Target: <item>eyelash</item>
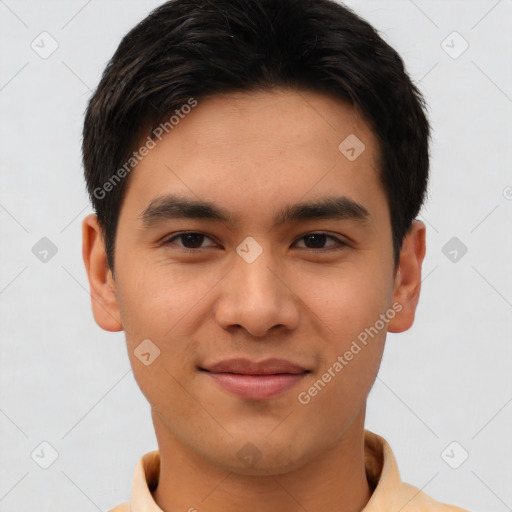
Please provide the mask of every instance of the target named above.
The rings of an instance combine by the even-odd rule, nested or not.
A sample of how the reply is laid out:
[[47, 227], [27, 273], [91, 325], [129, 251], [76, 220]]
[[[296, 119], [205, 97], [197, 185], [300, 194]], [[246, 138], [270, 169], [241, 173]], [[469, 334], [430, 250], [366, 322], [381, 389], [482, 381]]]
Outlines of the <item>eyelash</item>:
[[[309, 249], [315, 252], [326, 252], [334, 250], [340, 250], [349, 245], [338, 238], [323, 232], [312, 232], [301, 236], [298, 240], [301, 240], [309, 236], [319, 235], [323, 235], [336, 241], [337, 245], [329, 248]], [[199, 232], [189, 231], [191, 232], [183, 232], [176, 234], [162, 242], [162, 245], [169, 245], [173, 244], [173, 240], [189, 235], [198, 235], [203, 236], [207, 238], [212, 238], [207, 235], [203, 233]], [[202, 248], [192, 249], [184, 247], [178, 245], [181, 249], [183, 251], [190, 254], [197, 254], [207, 248]]]

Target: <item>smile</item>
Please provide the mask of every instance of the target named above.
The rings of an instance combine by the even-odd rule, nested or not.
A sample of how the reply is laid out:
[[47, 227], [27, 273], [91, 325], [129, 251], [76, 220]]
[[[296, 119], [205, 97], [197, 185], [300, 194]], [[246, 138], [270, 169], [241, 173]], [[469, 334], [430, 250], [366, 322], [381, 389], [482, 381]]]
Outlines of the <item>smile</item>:
[[242, 358], [224, 360], [200, 369], [203, 373], [216, 382], [219, 386], [233, 394], [246, 399], [257, 400], [263, 400], [275, 397], [297, 385], [311, 371], [300, 365], [284, 359], [272, 358], [257, 362]]
[[292, 388], [300, 382], [308, 372], [304, 371], [300, 373], [262, 374], [255, 375], [230, 373], [218, 373], [210, 372], [205, 370], [204, 373], [216, 382], [222, 388], [242, 398], [254, 400], [265, 400], [276, 396]]

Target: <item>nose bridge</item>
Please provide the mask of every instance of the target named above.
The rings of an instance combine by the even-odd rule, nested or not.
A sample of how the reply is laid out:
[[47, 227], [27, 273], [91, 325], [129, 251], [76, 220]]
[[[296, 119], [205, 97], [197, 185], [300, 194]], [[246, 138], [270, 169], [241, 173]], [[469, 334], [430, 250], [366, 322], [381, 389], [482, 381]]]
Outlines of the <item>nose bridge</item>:
[[298, 320], [298, 314], [293, 295], [279, 278], [280, 266], [279, 262], [274, 258], [271, 250], [263, 247], [253, 239], [246, 239], [237, 248], [237, 254], [234, 260], [234, 266], [227, 277], [228, 281], [216, 314], [218, 322], [225, 328], [234, 325], [242, 326], [252, 334], [256, 336], [262, 336], [270, 329], [276, 325], [284, 325], [289, 328], [293, 328], [293, 324]]
[[237, 252], [238, 256], [235, 260], [234, 276], [233, 277], [237, 291], [238, 298], [242, 301], [245, 299], [256, 302], [260, 307], [271, 307], [277, 305], [272, 303], [278, 300], [277, 296], [280, 292], [280, 283], [274, 274], [276, 271], [269, 270], [278, 267], [272, 256], [272, 251], [267, 247], [263, 248], [253, 237], [248, 237], [237, 248]]

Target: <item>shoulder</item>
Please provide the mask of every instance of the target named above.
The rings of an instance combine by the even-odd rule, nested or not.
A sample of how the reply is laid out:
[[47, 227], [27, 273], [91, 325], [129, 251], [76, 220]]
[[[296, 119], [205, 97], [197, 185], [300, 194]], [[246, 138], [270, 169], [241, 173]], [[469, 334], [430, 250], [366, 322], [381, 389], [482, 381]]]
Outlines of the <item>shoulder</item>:
[[130, 506], [128, 502], [126, 502], [119, 505], [112, 509], [108, 509], [110, 510], [107, 512], [130, 512]]
[[440, 502], [434, 499], [416, 487], [407, 483], [402, 482], [400, 486], [399, 499], [402, 507], [401, 512], [469, 512], [468, 510], [452, 505]]
[[373, 489], [373, 494], [363, 512], [379, 512], [383, 510], [399, 510], [403, 512], [469, 512], [464, 509], [437, 501], [421, 490], [410, 484], [402, 481], [396, 460], [391, 447], [384, 438], [370, 431], [365, 430], [365, 464], [368, 481]]

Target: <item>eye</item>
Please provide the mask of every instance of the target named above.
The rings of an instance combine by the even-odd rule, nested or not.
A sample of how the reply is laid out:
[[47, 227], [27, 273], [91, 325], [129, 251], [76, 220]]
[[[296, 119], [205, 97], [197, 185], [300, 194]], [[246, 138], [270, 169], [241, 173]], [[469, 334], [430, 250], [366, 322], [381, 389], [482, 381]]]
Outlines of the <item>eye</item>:
[[[176, 245], [185, 251], [191, 253], [196, 253], [207, 247], [215, 246], [215, 243], [208, 246], [201, 246], [205, 239], [212, 239], [205, 234], [198, 232], [181, 232], [165, 240], [161, 245]], [[305, 241], [306, 247], [299, 247], [301, 248], [317, 250], [331, 250], [347, 246], [346, 243], [334, 236], [319, 232], [320, 233], [311, 233], [301, 236], [298, 241]], [[335, 243], [325, 247], [326, 239], [332, 239]], [[175, 240], [180, 240], [182, 244], [176, 243]]]
[[[312, 247], [305, 247], [312, 249], [325, 249], [329, 250], [346, 246], [347, 244], [335, 237], [324, 233], [311, 233], [301, 237], [299, 240], [305, 240], [307, 244], [314, 246]], [[327, 247], [328, 248], [322, 247], [325, 243], [327, 239], [331, 239], [335, 241], [335, 244]]]
[[[197, 232], [182, 232], [164, 241], [162, 245], [170, 245], [174, 244], [181, 247], [188, 252], [198, 252], [198, 250], [202, 249], [201, 245], [204, 239], [209, 237], [204, 234]], [[173, 241], [180, 238], [184, 245], [176, 244]]]

